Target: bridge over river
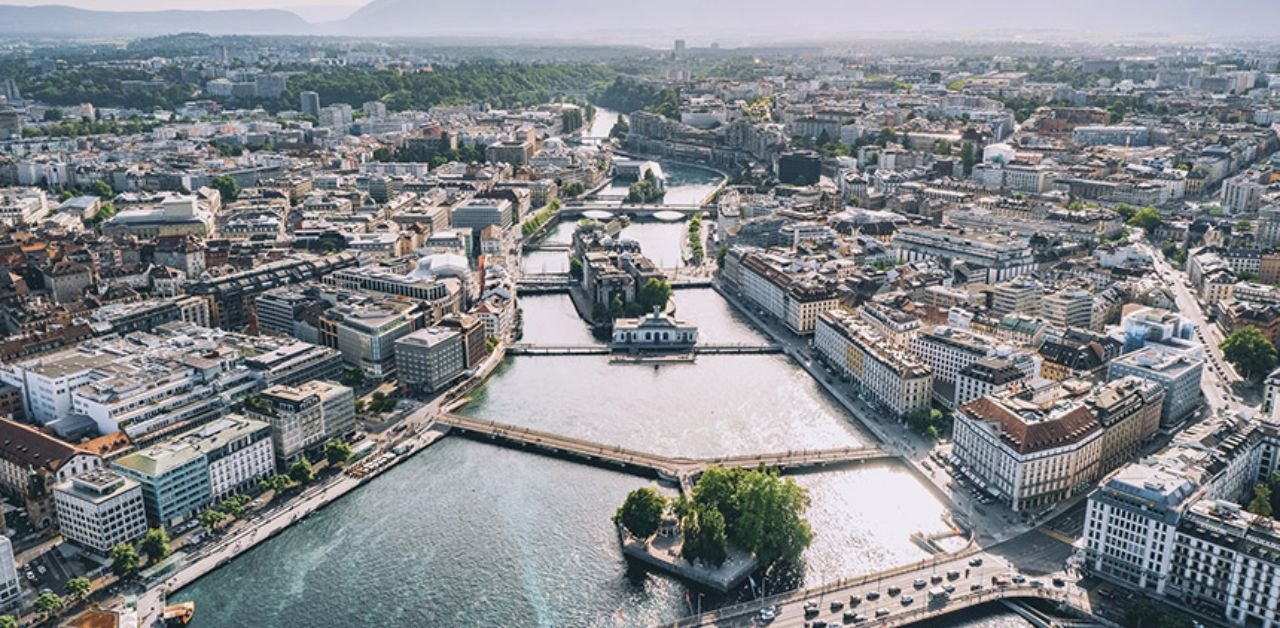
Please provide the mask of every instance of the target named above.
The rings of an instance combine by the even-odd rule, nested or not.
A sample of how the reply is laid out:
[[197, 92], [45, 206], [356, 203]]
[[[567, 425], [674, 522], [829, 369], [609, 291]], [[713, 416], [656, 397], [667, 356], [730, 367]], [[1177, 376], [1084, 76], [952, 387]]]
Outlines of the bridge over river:
[[762, 467], [788, 472], [802, 472], [831, 467], [894, 459], [898, 458], [876, 447], [854, 447], [818, 450], [793, 450], [784, 452], [705, 458], [670, 457], [541, 431], [530, 428], [465, 417], [451, 413], [444, 413], [435, 422], [451, 427], [457, 433], [497, 444], [526, 449], [536, 449], [550, 454], [654, 477], [679, 484], [682, 490], [688, 491], [696, 479], [704, 470], [713, 466], [752, 469]]

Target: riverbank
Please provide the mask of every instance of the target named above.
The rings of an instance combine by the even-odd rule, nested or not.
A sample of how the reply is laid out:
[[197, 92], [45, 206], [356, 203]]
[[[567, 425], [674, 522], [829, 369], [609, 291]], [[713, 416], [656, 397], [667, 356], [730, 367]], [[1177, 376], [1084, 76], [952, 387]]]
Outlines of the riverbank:
[[389, 461], [358, 477], [343, 472], [329, 476], [319, 484], [306, 488], [298, 495], [267, 512], [255, 514], [221, 538], [215, 544], [191, 555], [197, 558], [161, 580], [150, 583], [135, 605], [140, 627], [149, 628], [162, 621], [161, 616], [167, 595], [191, 584], [228, 563], [239, 555], [279, 534], [295, 523], [326, 507], [358, 488], [370, 482], [431, 446], [448, 434], [450, 428], [433, 426], [433, 419], [442, 411], [441, 404], [453, 405], [491, 375], [505, 358], [505, 347], [501, 346], [486, 358], [474, 377], [461, 382], [404, 418], [399, 424], [406, 427], [403, 436], [392, 442], [385, 443], [380, 450], [369, 455], [371, 459], [383, 453], [399, 450]]

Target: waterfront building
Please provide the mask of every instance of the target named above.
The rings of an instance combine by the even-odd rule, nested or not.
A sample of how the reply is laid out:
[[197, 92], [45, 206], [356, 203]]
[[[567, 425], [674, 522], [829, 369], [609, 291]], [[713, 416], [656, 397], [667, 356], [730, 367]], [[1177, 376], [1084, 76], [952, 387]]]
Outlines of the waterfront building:
[[97, 455], [46, 434], [31, 426], [0, 418], [0, 490], [24, 505], [30, 522], [39, 529], [51, 526], [56, 519], [55, 506], [51, 496], [54, 485], [75, 476], [102, 467], [102, 459]]
[[326, 310], [321, 317], [325, 330], [332, 330], [334, 344], [341, 353], [345, 362], [352, 367], [360, 369], [366, 377], [378, 381], [389, 379], [396, 374], [395, 341], [427, 325], [425, 305], [408, 297], [386, 296], [342, 303]]
[[101, 556], [108, 556], [112, 548], [123, 543], [132, 543], [145, 534], [148, 528], [141, 485], [137, 482], [105, 469], [98, 469], [81, 474], [54, 486], [54, 498], [60, 532], [65, 539]]
[[901, 417], [919, 411], [927, 411], [930, 407], [930, 396], [933, 385], [933, 373], [927, 366], [917, 361], [906, 352], [894, 351], [880, 334], [852, 314], [839, 310], [829, 310], [819, 315], [814, 332], [814, 347], [821, 359], [833, 368], [844, 380], [852, 382], [855, 392], [884, 407], [895, 416]]
[[441, 276], [434, 273], [417, 271], [407, 274], [398, 273], [373, 265], [339, 270], [324, 277], [324, 283], [342, 289], [405, 297], [422, 302], [428, 308], [432, 322], [437, 322], [447, 315], [460, 313], [466, 292], [461, 278]]
[[663, 314], [658, 310], [643, 318], [616, 319], [614, 323], [611, 347], [614, 351], [690, 349], [697, 342], [698, 330], [696, 326]]
[[271, 454], [270, 427], [264, 422], [237, 415], [228, 415], [196, 429], [182, 433], [171, 439], [116, 459], [111, 466], [113, 470], [138, 482], [141, 486], [148, 519], [154, 524], [167, 526], [182, 522], [206, 507], [231, 495], [252, 490], [259, 481], [275, 473], [275, 462]]
[[790, 261], [778, 256], [762, 254], [752, 251], [745, 251], [736, 255], [730, 254], [731, 262], [738, 278], [738, 285], [744, 298], [773, 317], [785, 323], [792, 332], [803, 335], [813, 333], [818, 314], [839, 306], [839, 301], [834, 287], [829, 279], [810, 272], [790, 273], [785, 270]]
[[1163, 389], [1165, 394], [1160, 423], [1162, 428], [1170, 429], [1183, 422], [1202, 406], [1203, 398], [1201, 387], [1204, 362], [1203, 351], [1198, 344], [1192, 347], [1179, 347], [1152, 343], [1141, 349], [1121, 356], [1108, 363], [1108, 380], [1114, 380], [1125, 377], [1134, 376], [1156, 383]]
[[457, 331], [462, 336], [463, 344], [465, 369], [475, 369], [485, 357], [490, 353], [485, 323], [479, 318], [470, 314], [464, 315], [453, 314], [445, 317], [440, 321], [439, 326]]
[[980, 488], [1005, 502], [1015, 511], [1042, 509], [1072, 496], [1098, 477], [1103, 429], [1090, 409], [1078, 399], [1065, 399], [1052, 394], [1043, 399], [1034, 389], [1021, 393], [1010, 391], [980, 398], [956, 410], [953, 432], [953, 456], [961, 472], [975, 481]]
[[462, 334], [452, 329], [434, 327], [417, 331], [397, 340], [395, 347], [400, 384], [423, 392], [435, 392], [442, 389], [462, 375], [465, 367], [465, 349]]
[[351, 388], [330, 382], [313, 381], [297, 386], [276, 385], [263, 391], [256, 398], [257, 402], [246, 405], [245, 412], [250, 416], [264, 421], [270, 425], [272, 445], [276, 458], [282, 462], [281, 466], [294, 462], [306, 452], [317, 450], [328, 440], [347, 437], [356, 430], [354, 392]]

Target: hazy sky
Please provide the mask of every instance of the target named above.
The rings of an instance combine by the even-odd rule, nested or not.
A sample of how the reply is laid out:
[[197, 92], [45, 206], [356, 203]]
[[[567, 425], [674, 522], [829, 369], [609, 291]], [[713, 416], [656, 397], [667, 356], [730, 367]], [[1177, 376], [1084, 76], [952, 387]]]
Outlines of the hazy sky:
[[358, 7], [366, 4], [368, 0], [225, 0], [2, 0], [0, 4], [35, 5], [67, 5], [86, 9], [126, 11], [131, 10], [193, 9], [250, 9], [273, 8], [320, 7], [329, 6]]

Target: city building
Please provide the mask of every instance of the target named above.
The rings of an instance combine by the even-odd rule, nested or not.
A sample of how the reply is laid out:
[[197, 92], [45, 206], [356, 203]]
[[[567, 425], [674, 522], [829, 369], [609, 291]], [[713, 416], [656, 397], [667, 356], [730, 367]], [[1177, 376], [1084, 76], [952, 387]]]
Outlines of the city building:
[[56, 521], [55, 505], [52, 498], [53, 486], [75, 476], [101, 467], [103, 463], [99, 456], [89, 451], [81, 449], [40, 431], [31, 426], [0, 418], [0, 490], [23, 504], [27, 511], [27, 518], [38, 528], [47, 528]]
[[433, 327], [416, 331], [396, 341], [395, 348], [399, 383], [424, 392], [435, 392], [442, 389], [462, 375], [465, 365], [465, 348], [461, 334], [451, 329]]
[[1159, 594], [1163, 593], [1169, 576], [1172, 551], [1183, 505], [1199, 487], [1180, 474], [1170, 472], [1155, 465], [1134, 463], [1122, 467], [1110, 475], [1088, 499], [1082, 539], [1084, 546], [1084, 564], [1089, 573], [1136, 588]]
[[6, 536], [0, 534], [0, 607], [6, 607], [17, 601], [21, 595], [22, 591], [18, 574], [16, 561], [11, 540]]
[[1040, 314], [1046, 323], [1061, 328], [1072, 328], [1089, 329], [1093, 328], [1093, 295], [1083, 290], [1062, 290], [1045, 295], [1041, 301], [1042, 306]]
[[692, 348], [697, 341], [698, 330], [696, 326], [656, 311], [642, 318], [618, 319], [614, 321], [613, 332], [610, 345], [613, 351], [675, 350]]
[[1165, 392], [1160, 421], [1161, 428], [1170, 429], [1182, 423], [1193, 415], [1203, 404], [1202, 381], [1204, 362], [1203, 352], [1198, 345], [1191, 348], [1182, 348], [1152, 343], [1146, 347], [1114, 359], [1108, 363], [1107, 379], [1112, 380], [1133, 376], [1157, 383]]
[[923, 259], [940, 259], [952, 262], [962, 262], [969, 267], [964, 276], [965, 281], [992, 284], [1033, 272], [1035, 268], [1035, 260], [1027, 240], [989, 232], [980, 232], [957, 229], [948, 230], [918, 227], [911, 227], [897, 231], [893, 237], [893, 246], [898, 252], [900, 261], [908, 262]]
[[[960, 369], [956, 375], [954, 399], [949, 407], [957, 408], [984, 396], [1004, 391], [1023, 382], [1031, 381], [1039, 377], [1039, 365], [1034, 356], [1022, 353], [1016, 353], [1009, 357], [984, 357]], [[1037, 363], [1034, 364], [1020, 364], [1023, 360]]]
[[98, 469], [81, 474], [54, 486], [54, 498], [60, 532], [64, 539], [101, 556], [107, 556], [113, 548], [123, 543], [132, 543], [145, 534], [148, 528], [141, 484], [106, 469]]
[[929, 410], [934, 375], [928, 367], [917, 361], [908, 353], [894, 350], [876, 331], [853, 315], [840, 310], [829, 310], [819, 315], [815, 328], [813, 345], [820, 359], [834, 369], [846, 381], [851, 383], [855, 392], [899, 418], [915, 412]]
[[294, 462], [308, 452], [316, 451], [328, 440], [347, 437], [356, 431], [354, 392], [351, 388], [330, 382], [314, 381], [297, 386], [277, 385], [262, 391], [253, 402], [246, 405], [245, 412], [250, 416], [270, 424], [270, 436], [275, 456], [283, 465]]

